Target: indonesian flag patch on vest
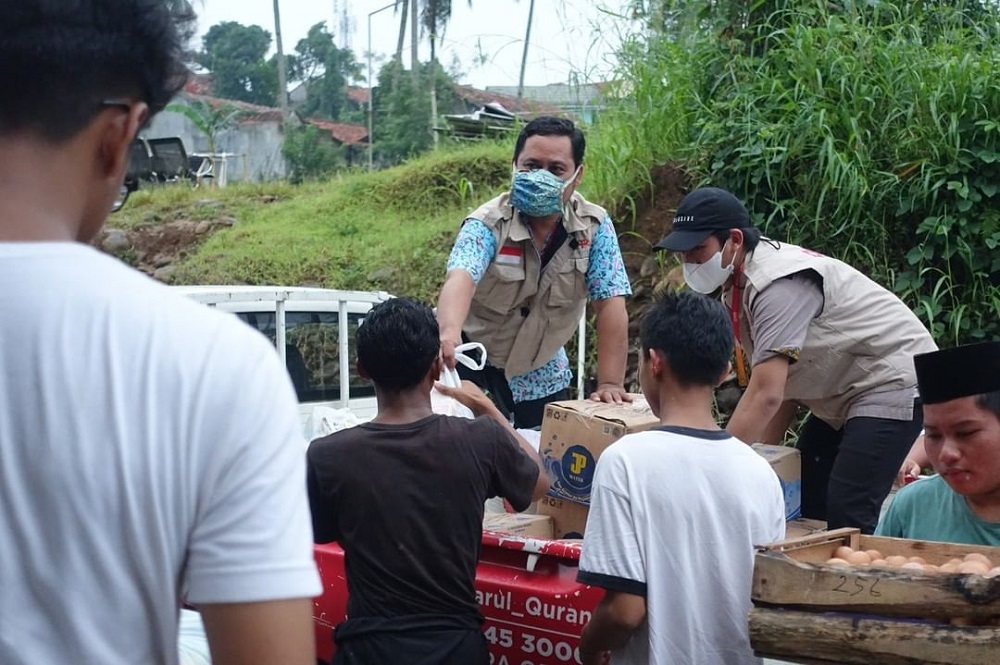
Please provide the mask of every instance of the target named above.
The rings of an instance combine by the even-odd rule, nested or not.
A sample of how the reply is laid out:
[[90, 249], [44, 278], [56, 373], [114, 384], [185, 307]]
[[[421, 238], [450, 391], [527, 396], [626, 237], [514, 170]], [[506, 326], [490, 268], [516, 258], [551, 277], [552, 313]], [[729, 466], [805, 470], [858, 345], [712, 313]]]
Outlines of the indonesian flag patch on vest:
[[504, 245], [500, 249], [495, 263], [506, 265], [521, 265], [524, 249], [519, 245]]

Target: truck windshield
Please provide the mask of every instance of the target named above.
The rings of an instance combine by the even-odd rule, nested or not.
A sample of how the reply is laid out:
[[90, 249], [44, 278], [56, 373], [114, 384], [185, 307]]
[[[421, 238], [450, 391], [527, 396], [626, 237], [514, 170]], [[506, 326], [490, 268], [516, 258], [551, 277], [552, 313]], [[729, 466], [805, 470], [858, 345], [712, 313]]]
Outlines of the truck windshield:
[[[287, 311], [285, 315], [286, 327], [286, 365], [300, 402], [333, 401], [340, 399], [339, 378], [340, 371], [338, 317], [338, 312], [295, 312]], [[348, 313], [348, 336], [350, 367], [350, 398], [374, 397], [374, 387], [356, 373], [355, 332], [365, 316], [359, 313]], [[276, 338], [276, 313], [266, 312], [239, 312], [237, 316], [266, 336], [273, 344]]]

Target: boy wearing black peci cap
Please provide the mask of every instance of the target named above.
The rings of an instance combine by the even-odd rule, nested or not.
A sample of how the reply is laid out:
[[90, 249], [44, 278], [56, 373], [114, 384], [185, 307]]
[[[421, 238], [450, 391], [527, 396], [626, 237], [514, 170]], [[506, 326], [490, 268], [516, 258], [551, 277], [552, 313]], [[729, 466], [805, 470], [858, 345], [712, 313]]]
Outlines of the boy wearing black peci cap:
[[[920, 430], [922, 418], [916, 392], [912, 356], [937, 349], [929, 333], [908, 307], [890, 292], [845, 263], [804, 248], [763, 238], [742, 203], [728, 191], [709, 187], [690, 192], [678, 206], [672, 230], [656, 247], [683, 254], [685, 280], [690, 288], [706, 294], [721, 290], [738, 339], [737, 369], [746, 390], [726, 429], [742, 441], [777, 443], [800, 404], [812, 412], [797, 441], [802, 454], [802, 516], [827, 520], [831, 528], [851, 526], [870, 534], [901, 463]], [[748, 381], [740, 350], [753, 368]]]
[[938, 475], [902, 488], [880, 522], [876, 534], [885, 536], [992, 546], [1000, 546], [1000, 341], [958, 347], [914, 357], [920, 393], [924, 405], [925, 449], [931, 463]]

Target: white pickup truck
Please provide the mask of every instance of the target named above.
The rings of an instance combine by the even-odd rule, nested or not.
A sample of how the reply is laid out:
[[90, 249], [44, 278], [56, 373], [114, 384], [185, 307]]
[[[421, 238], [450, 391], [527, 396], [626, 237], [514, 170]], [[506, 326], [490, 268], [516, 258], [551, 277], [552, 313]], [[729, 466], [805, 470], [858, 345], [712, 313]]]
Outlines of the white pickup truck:
[[[272, 286], [175, 286], [176, 291], [199, 302], [237, 316], [269, 338], [286, 365], [298, 395], [303, 428], [307, 438], [318, 434], [315, 414], [335, 409], [363, 422], [375, 416], [376, 406], [373, 388], [355, 372], [354, 334], [373, 305], [393, 297], [387, 293]], [[575, 582], [575, 571], [580, 552], [580, 544], [515, 537], [484, 530], [480, 561], [477, 571], [476, 590], [486, 622], [483, 631], [490, 645], [491, 663], [498, 665], [560, 665], [580, 662], [577, 648], [580, 630], [604, 592]], [[319, 663], [329, 663], [333, 655], [332, 628], [345, 618], [347, 594], [342, 550], [336, 543], [315, 546], [316, 560], [323, 580], [324, 594], [314, 602], [314, 622]], [[586, 356], [584, 323], [581, 319], [577, 344], [577, 392], [583, 394], [583, 360]], [[196, 614], [190, 622], [200, 631]]]
[[266, 286], [175, 286], [176, 291], [201, 303], [233, 314], [269, 338], [288, 369], [298, 398], [304, 431], [310, 437], [317, 407], [346, 410], [359, 421], [370, 420], [377, 413], [373, 387], [356, 373], [355, 363], [354, 335], [363, 318], [373, 305], [391, 298], [388, 293], [343, 291], [317, 288]]
[[[270, 339], [287, 367], [297, 393], [304, 431], [309, 438], [314, 434], [317, 410], [338, 409], [359, 421], [370, 420], [377, 413], [373, 387], [357, 374], [354, 338], [357, 328], [373, 305], [393, 297], [386, 292], [337, 290], [317, 288], [272, 286], [174, 286], [176, 291], [208, 306], [232, 313]], [[585, 316], [580, 323], [577, 338], [577, 395], [583, 396], [584, 359], [586, 355]]]

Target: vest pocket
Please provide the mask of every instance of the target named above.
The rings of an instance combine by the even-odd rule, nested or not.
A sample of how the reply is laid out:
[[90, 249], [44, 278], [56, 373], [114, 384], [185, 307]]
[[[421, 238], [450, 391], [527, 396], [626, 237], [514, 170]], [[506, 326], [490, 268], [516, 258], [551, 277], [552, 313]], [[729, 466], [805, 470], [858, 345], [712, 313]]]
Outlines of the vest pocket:
[[571, 258], [558, 267], [558, 271], [551, 284], [548, 302], [551, 307], [569, 307], [574, 306], [586, 300], [586, 274], [589, 264], [588, 258]]
[[525, 279], [525, 271], [523, 266], [517, 266], [499, 265], [494, 263], [488, 270], [484, 279], [477, 291], [482, 291], [482, 296], [474, 299], [486, 309], [500, 315], [506, 316], [514, 305]]

